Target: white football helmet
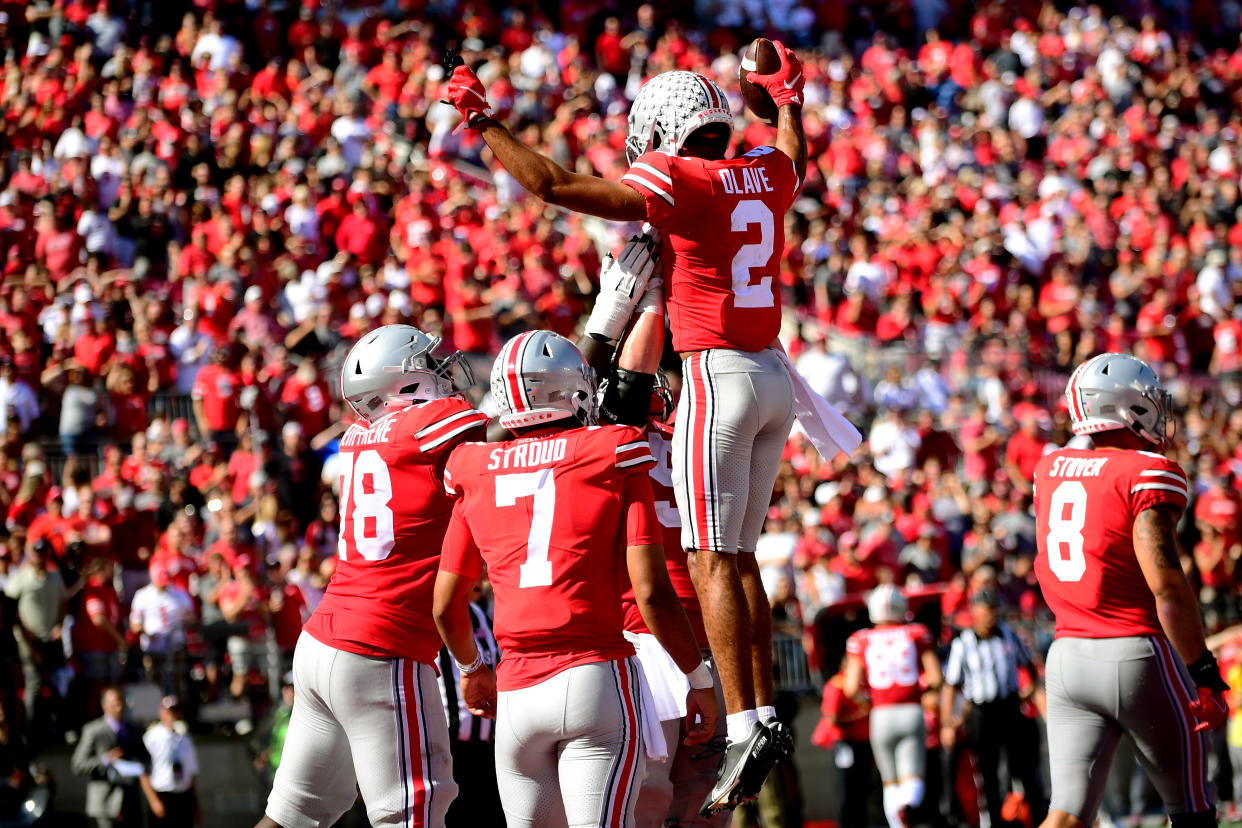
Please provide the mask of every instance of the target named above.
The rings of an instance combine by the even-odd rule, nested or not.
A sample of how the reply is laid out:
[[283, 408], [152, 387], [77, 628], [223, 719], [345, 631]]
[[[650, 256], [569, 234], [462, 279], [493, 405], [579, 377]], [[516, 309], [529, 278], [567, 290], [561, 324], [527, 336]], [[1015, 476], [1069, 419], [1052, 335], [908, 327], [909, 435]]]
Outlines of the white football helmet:
[[690, 71], [668, 71], [655, 76], [642, 86], [631, 107], [627, 122], [626, 155], [630, 164], [647, 151], [658, 151], [670, 155], [677, 155], [688, 136], [702, 126], [713, 123], [727, 124], [732, 129], [733, 117], [727, 97], [714, 82], [705, 76]]
[[583, 425], [595, 425], [597, 421], [596, 382], [595, 374], [574, 344], [564, 337], [550, 331], [536, 330], [520, 334], [507, 342], [494, 362], [491, 374], [491, 393], [500, 414], [498, 421], [503, 428], [522, 428], [572, 417]]
[[897, 586], [893, 584], [883, 584], [876, 587], [867, 597], [867, 609], [872, 623], [877, 625], [887, 623], [899, 624], [906, 622], [908, 611], [908, 604], [905, 597]]
[[1086, 435], [1116, 429], [1128, 429], [1158, 448], [1168, 444], [1171, 419], [1171, 398], [1153, 369], [1141, 360], [1129, 354], [1107, 353], [1090, 358], [1075, 369], [1066, 387], [1066, 394], [1073, 432], [1077, 435]]
[[439, 337], [431, 336], [410, 325], [394, 324], [381, 327], [365, 335], [351, 348], [341, 367], [341, 396], [360, 417], [373, 422], [384, 415], [411, 405], [447, 397], [459, 392], [452, 375], [454, 366], [459, 366], [467, 385], [474, 384], [470, 367], [459, 350], [445, 359], [438, 359], [432, 354], [441, 341]]

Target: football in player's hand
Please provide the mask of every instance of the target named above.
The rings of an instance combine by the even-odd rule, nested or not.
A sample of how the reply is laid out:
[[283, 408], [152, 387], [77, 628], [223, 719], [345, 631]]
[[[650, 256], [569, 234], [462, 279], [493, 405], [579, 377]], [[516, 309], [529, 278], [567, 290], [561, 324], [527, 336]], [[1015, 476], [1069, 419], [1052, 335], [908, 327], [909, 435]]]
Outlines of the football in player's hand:
[[768, 74], [776, 72], [780, 67], [780, 59], [776, 49], [770, 40], [760, 37], [747, 46], [742, 56], [739, 69], [739, 83], [747, 109], [758, 119], [770, 125], [776, 125], [778, 109], [770, 93], [762, 87], [747, 80], [747, 73]]

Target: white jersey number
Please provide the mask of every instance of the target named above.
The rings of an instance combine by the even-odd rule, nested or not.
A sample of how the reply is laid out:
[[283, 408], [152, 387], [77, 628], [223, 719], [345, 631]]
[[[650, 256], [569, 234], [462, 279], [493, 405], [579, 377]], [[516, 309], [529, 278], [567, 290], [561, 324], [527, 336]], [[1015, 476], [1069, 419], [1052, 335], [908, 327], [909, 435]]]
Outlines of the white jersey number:
[[[648, 436], [648, 441], [657, 464], [649, 470], [649, 476], [656, 482], [669, 489], [673, 488], [670, 445], [664, 436], [653, 429]], [[675, 504], [668, 500], [655, 500], [655, 508], [657, 517], [661, 525], [667, 528], [680, 528], [681, 522]]]
[[865, 654], [868, 682], [873, 689], [882, 689], [894, 686], [905, 687], [915, 686], [918, 682], [919, 673], [918, 652], [913, 641], [903, 635], [889, 637], [874, 637], [869, 641]]
[[520, 566], [519, 588], [549, 586], [553, 583], [552, 567], [549, 558], [549, 548], [553, 522], [556, 496], [554, 476], [551, 468], [535, 472], [499, 475], [495, 478], [497, 507], [514, 506], [519, 498], [533, 497], [532, 515], [527, 544], [526, 562]]
[[[348, 458], [339, 482], [340, 515], [343, 530], [347, 514], [352, 518], [352, 538], [355, 550], [367, 561], [385, 560], [391, 552], [395, 541], [393, 512], [389, 506], [392, 496], [392, 486], [388, 467], [376, 450], [364, 450]], [[348, 542], [346, 533], [342, 531], [338, 544], [338, 554], [342, 560], [347, 559]]]
[[757, 284], [751, 284], [751, 269], [767, 265], [774, 251], [774, 218], [771, 210], [761, 200], [747, 199], [738, 202], [731, 216], [731, 231], [736, 232], [746, 232], [751, 225], [759, 224], [761, 234], [759, 242], [743, 245], [733, 259], [731, 267], [733, 291], [735, 295], [734, 306], [738, 308], [759, 308], [770, 307], [775, 303], [771, 287], [772, 276], [763, 276]]
[[1058, 484], [1052, 492], [1048, 516], [1047, 551], [1049, 568], [1061, 582], [1078, 582], [1086, 571], [1083, 530], [1087, 512], [1087, 492], [1082, 482], [1077, 480], [1067, 480]]

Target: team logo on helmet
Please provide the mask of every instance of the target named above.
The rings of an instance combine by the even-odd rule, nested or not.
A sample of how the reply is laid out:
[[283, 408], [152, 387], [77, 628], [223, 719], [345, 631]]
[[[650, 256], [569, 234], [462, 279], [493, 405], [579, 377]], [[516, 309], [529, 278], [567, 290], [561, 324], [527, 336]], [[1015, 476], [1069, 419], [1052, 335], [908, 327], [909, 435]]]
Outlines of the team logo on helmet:
[[505, 428], [522, 428], [572, 417], [583, 425], [594, 425], [597, 420], [596, 385], [595, 374], [571, 341], [553, 332], [538, 330], [520, 334], [505, 344], [493, 365], [491, 376], [491, 392], [500, 414], [498, 423]]
[[1165, 447], [1170, 437], [1172, 399], [1153, 369], [1141, 360], [1129, 354], [1107, 353], [1090, 358], [1075, 369], [1067, 385], [1065, 394], [1069, 409], [1072, 431], [1079, 436], [1117, 429], [1128, 429], [1157, 447]]

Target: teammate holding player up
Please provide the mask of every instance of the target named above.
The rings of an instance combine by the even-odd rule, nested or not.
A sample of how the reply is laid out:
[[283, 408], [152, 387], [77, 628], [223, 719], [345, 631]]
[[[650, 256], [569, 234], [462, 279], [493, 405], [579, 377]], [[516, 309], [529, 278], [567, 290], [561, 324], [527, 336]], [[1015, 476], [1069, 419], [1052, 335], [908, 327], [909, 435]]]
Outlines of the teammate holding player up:
[[448, 730], [434, 667], [441, 643], [430, 612], [437, 563], [453, 505], [440, 484], [438, 470], [451, 450], [465, 439], [483, 439], [488, 417], [472, 408], [458, 393], [451, 375], [461, 353], [440, 360], [433, 355], [440, 340], [408, 325], [388, 325], [366, 334], [350, 351], [342, 366], [341, 394], [362, 421], [351, 426], [341, 439], [339, 559], [334, 577], [296, 645], [293, 670], [297, 693], [280, 765], [260, 828], [317, 828], [335, 823], [361, 792], [371, 824], [409, 827], [440, 826], [458, 788], [453, 779]]
[[[492, 370], [492, 392], [502, 412], [498, 423], [519, 436], [501, 443], [468, 443], [455, 450], [444, 469], [444, 487], [460, 497], [446, 540], [435, 591], [435, 619], [462, 674], [462, 694], [476, 715], [495, 715], [498, 784], [509, 826], [630, 826], [643, 773], [645, 735], [658, 738], [658, 725], [644, 717], [633, 647], [623, 638], [621, 595], [627, 576], [642, 618], [685, 676], [688, 741], [698, 743], [710, 737], [718, 716], [713, 680], [667, 575], [647, 470], [653, 463], [647, 442], [637, 427], [597, 426], [594, 373], [571, 342], [549, 331], [530, 331], [507, 342]], [[467, 594], [486, 564], [496, 599], [495, 634], [504, 656], [495, 675], [478, 655], [466, 609]], [[658, 741], [646, 746], [658, 754]]]
[[1155, 451], [1167, 446], [1171, 400], [1152, 369], [1133, 355], [1109, 353], [1088, 359], [1072, 373], [1066, 391], [1074, 434], [1091, 436], [1096, 448], [1058, 450], [1040, 459], [1034, 474], [1038, 553], [1034, 567], [1045, 599], [1055, 615], [1055, 638], [1046, 661], [1047, 723], [1053, 801], [1044, 828], [1082, 828], [1094, 824], [1115, 750], [1123, 736], [1129, 736], [1139, 761], [1162, 798], [1173, 828], [1200, 828], [1217, 825], [1214, 795], [1206, 778], [1207, 730], [1223, 726], [1228, 712], [1222, 693], [1227, 689], [1214, 656], [1206, 649], [1198, 602], [1180, 566], [1175, 527], [1188, 502], [1189, 485], [1181, 468]]
[[[783, 243], [783, 217], [798, 190], [805, 167], [806, 145], [801, 123], [802, 71], [794, 54], [776, 42], [781, 67], [774, 74], [747, 76], [769, 92], [779, 111], [776, 142], [727, 161], [733, 119], [723, 92], [708, 78], [686, 71], [665, 72], [645, 83], [629, 114], [626, 147], [631, 166], [621, 183], [568, 171], [525, 146], [494, 118], [481, 82], [467, 66], [454, 68], [447, 97], [521, 185], [544, 201], [611, 220], [649, 222], [662, 234], [662, 265], [674, 346], [683, 358], [684, 390], [673, 438], [673, 479], [685, 546], [726, 701], [728, 745], [716, 785], [703, 804], [705, 813], [727, 808], [757, 793], [771, 767], [792, 749], [792, 739], [775, 718], [772, 688], [770, 612], [753, 554], [769, 503], [781, 453], [794, 419], [794, 386], [776, 343], [781, 314], [776, 280]], [[634, 309], [619, 304], [615, 337]], [[619, 382], [650, 382], [646, 377], [622, 374]]]

